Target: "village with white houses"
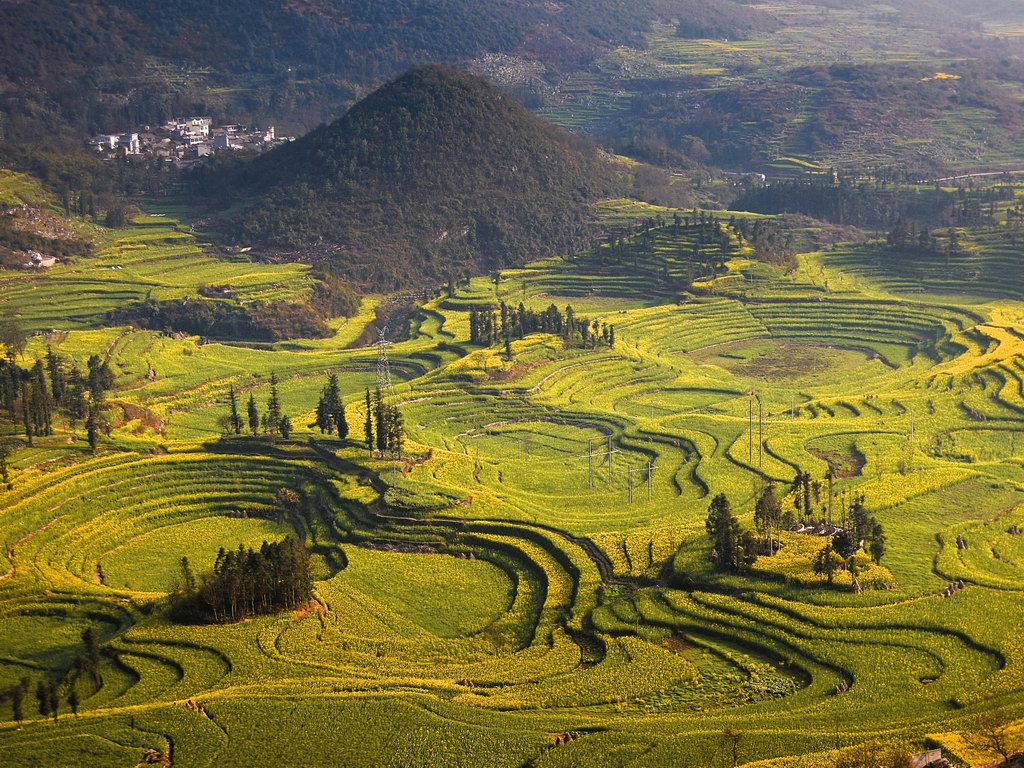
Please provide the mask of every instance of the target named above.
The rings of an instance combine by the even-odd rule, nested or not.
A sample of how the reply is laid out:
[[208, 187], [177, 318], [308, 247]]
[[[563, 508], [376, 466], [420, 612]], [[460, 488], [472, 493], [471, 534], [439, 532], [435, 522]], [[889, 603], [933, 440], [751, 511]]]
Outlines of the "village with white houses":
[[93, 137], [88, 143], [92, 148], [106, 157], [125, 157], [142, 156], [159, 158], [180, 167], [188, 166], [203, 158], [223, 150], [245, 150], [261, 152], [295, 139], [291, 137], [277, 137], [273, 126], [261, 130], [235, 125], [214, 126], [211, 117], [199, 116], [172, 120], [158, 126], [141, 126], [138, 131], [118, 134], [101, 134]]

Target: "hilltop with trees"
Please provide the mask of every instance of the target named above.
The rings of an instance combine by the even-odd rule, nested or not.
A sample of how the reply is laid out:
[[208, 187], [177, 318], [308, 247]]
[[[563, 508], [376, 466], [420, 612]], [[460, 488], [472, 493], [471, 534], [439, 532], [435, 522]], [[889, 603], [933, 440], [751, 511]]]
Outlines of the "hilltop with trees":
[[[342, 118], [235, 170], [232, 195], [256, 197], [232, 225], [238, 241], [299, 253], [315, 246], [340, 274], [381, 289], [430, 280], [439, 282], [514, 265], [539, 256], [573, 253], [588, 244], [591, 204], [617, 190], [619, 171], [595, 147], [544, 122], [485, 81], [447, 66], [428, 66], [413, 69], [360, 102]], [[222, 167], [215, 165], [196, 173], [193, 183], [199, 191], [223, 192]]]

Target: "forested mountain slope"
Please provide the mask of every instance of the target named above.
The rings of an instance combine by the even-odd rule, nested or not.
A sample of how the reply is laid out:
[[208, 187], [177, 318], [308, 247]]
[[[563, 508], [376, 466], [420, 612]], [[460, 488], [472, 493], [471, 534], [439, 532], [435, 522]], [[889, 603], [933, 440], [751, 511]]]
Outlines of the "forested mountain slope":
[[590, 203], [617, 190], [618, 170], [595, 147], [548, 124], [486, 82], [450, 67], [436, 65], [416, 68], [366, 98], [340, 119], [259, 158], [237, 172], [235, 194], [259, 196], [233, 224], [237, 237], [246, 243], [296, 250], [330, 251], [334, 267], [361, 284], [397, 286], [422, 279], [443, 280], [520, 263], [530, 257], [570, 253], [586, 243]]
[[577, 66], [618, 45], [642, 45], [645, 32], [654, 18], [713, 18], [719, 31], [725, 22], [715, 6], [729, 6], [732, 19], [742, 7], [728, 0], [566, 0], [551, 2], [451, 0], [271, 0], [206, 2], [201, 0], [71, 0], [59, 4], [41, 0], [1, 0], [0, 5], [0, 137], [28, 141], [42, 134], [71, 136], [92, 131], [111, 131], [192, 111], [218, 113], [233, 121], [278, 117], [294, 133], [313, 126], [368, 85], [377, 84], [414, 64], [432, 61], [462, 62], [487, 53], [516, 53], [556, 66]]

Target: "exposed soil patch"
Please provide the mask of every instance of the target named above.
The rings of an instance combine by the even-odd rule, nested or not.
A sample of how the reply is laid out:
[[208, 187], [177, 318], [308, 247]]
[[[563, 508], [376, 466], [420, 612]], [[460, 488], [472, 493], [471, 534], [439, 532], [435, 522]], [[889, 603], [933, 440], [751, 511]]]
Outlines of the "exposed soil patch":
[[123, 418], [123, 423], [139, 420], [140, 424], [135, 433], [140, 435], [148, 429], [158, 434], [164, 434], [166, 427], [166, 423], [161, 419], [156, 416], [150, 411], [142, 407], [135, 405], [121, 402], [115, 404], [122, 410]]
[[693, 646], [686, 642], [683, 638], [678, 635], [674, 635], [663, 641], [662, 646], [667, 650], [676, 654], [682, 654], [687, 652], [693, 650]]
[[740, 377], [770, 381], [786, 381], [825, 377], [830, 379], [840, 374], [851, 375], [874, 358], [874, 354], [868, 351], [841, 347], [760, 340], [754, 343], [747, 341], [718, 345], [691, 353], [691, 357], [700, 364], [712, 364], [723, 368]]
[[826, 451], [812, 448], [808, 448], [808, 452], [827, 463], [837, 479], [846, 479], [861, 476], [866, 459], [858, 453], [846, 454], [834, 451]]
[[314, 613], [318, 613], [324, 617], [328, 612], [327, 607], [314, 598], [313, 598], [299, 606], [295, 613], [296, 621], [301, 621]]
[[362, 548], [376, 551], [411, 554], [437, 554], [438, 550], [436, 547], [424, 544], [417, 544], [409, 542], [387, 541], [373, 540], [369, 541], [358, 542], [356, 545]]
[[378, 328], [388, 327], [387, 341], [392, 342], [402, 341], [408, 339], [410, 321], [417, 308], [414, 304], [408, 303], [398, 305], [378, 306], [375, 310], [375, 320], [366, 326], [358, 337], [348, 345], [348, 349], [370, 346], [378, 341]]
[[488, 378], [492, 381], [505, 383], [516, 381], [522, 378], [531, 371], [544, 365], [551, 361], [540, 359], [527, 363], [514, 363], [508, 369], [493, 370], [488, 373]]

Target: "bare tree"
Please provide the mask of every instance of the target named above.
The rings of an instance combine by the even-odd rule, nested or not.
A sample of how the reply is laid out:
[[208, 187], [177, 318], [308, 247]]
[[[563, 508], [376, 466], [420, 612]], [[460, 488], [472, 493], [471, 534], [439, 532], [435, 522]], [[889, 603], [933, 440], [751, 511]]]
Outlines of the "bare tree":
[[966, 740], [971, 746], [998, 754], [1002, 759], [1004, 765], [1009, 765], [1010, 757], [1017, 752], [1018, 738], [1010, 732], [1009, 723], [997, 712], [986, 712], [976, 720], [972, 732], [966, 735]]

